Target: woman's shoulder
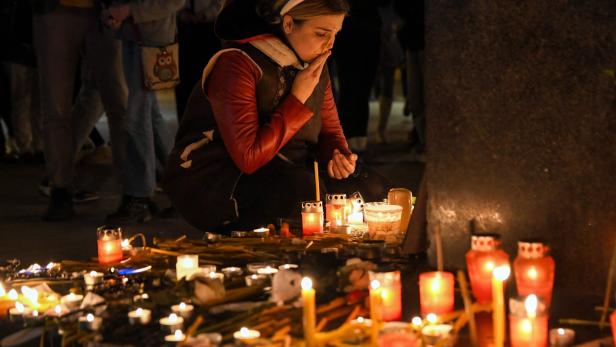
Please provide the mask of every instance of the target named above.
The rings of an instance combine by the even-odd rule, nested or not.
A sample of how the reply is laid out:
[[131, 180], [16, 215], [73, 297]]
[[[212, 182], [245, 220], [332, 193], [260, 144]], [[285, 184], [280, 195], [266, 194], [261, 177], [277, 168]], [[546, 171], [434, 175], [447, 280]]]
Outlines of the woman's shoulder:
[[231, 79], [234, 75], [243, 74], [249, 74], [257, 80], [260, 79], [263, 73], [258, 63], [245, 51], [237, 47], [230, 47], [218, 51], [209, 61], [203, 71], [202, 80], [204, 83], [212, 73], [220, 73], [226, 75]]

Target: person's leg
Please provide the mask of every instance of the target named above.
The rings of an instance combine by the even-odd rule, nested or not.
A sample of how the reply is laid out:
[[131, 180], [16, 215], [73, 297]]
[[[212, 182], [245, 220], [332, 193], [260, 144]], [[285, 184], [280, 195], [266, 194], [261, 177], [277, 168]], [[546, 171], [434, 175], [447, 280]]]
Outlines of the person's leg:
[[153, 143], [156, 161], [155, 159], [156, 164], [155, 175], [157, 183], [162, 177], [163, 173], [170, 151], [171, 151], [173, 138], [168, 128], [168, 125], [164, 118], [160, 109], [158, 101], [155, 94], [152, 104], [152, 113], [151, 117], [154, 143]]
[[74, 153], [75, 141], [72, 128], [71, 113], [74, 77], [76, 72], [78, 59], [89, 23], [89, 19], [79, 13], [57, 10], [52, 13], [34, 16], [33, 21], [33, 30], [34, 44], [37, 56], [39, 75], [39, 85], [43, 118], [44, 140], [44, 151], [46, 163], [46, 170], [52, 186], [50, 204], [44, 219], [49, 220], [63, 220], [69, 218], [73, 215], [72, 199], [70, 191], [74, 173]]
[[18, 63], [5, 62], [4, 67], [9, 75], [10, 83], [10, 94], [12, 106], [11, 109], [11, 117], [14, 133], [14, 137], [18, 154], [21, 155], [32, 152], [32, 134], [30, 121], [31, 117], [30, 113], [32, 100], [30, 95], [32, 81], [28, 72], [29, 67]]
[[[124, 73], [122, 59], [122, 45], [120, 41], [114, 38], [114, 33], [107, 29], [102, 29], [99, 25], [94, 25], [89, 32], [86, 43], [87, 47], [86, 58], [91, 68], [98, 90], [102, 104], [107, 116], [114, 167], [117, 174], [121, 176], [124, 170], [123, 166], [125, 153], [127, 117], [127, 103], [128, 93]], [[140, 69], [134, 73], [140, 75]]]
[[103, 113], [103, 108], [100, 95], [96, 85], [94, 73], [92, 67], [86, 59], [83, 59], [81, 66], [81, 86], [74, 104], [72, 110], [73, 128], [76, 146], [75, 147], [75, 154], [77, 155], [83, 146], [88, 140], [89, 135], [95, 125], [101, 117]]

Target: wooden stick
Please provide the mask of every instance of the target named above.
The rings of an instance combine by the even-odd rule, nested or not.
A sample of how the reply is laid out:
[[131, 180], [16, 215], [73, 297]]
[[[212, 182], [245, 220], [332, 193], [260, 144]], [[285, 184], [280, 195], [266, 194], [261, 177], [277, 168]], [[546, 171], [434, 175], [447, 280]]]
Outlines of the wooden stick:
[[320, 201], [320, 197], [319, 178], [318, 163], [315, 159], [314, 164], [314, 175], [315, 179], [316, 195], [316, 201]]
[[435, 227], [435, 238], [437, 258], [437, 270], [439, 271], [443, 271], [443, 259], [442, 240], [440, 227], [440, 223], [437, 223]]
[[616, 268], [616, 245], [615, 245], [608, 273], [607, 283], [606, 288], [603, 305], [602, 313], [600, 321], [600, 328], [603, 328], [606, 323], [608, 314], [609, 303], [613, 285]]
[[601, 322], [597, 321], [584, 320], [576, 319], [559, 319], [559, 323], [562, 324], [570, 325], [587, 326], [601, 326]]
[[468, 317], [470, 341], [472, 346], [478, 346], [477, 341], [477, 335], [475, 317], [474, 313], [472, 311], [472, 299], [471, 299], [466, 278], [464, 271], [459, 270], [457, 273], [458, 280], [460, 287], [464, 305], [465, 312]]
[[[595, 306], [595, 311], [599, 311], [602, 312], [604, 311], [604, 307], [599, 306]], [[608, 308], [608, 312], [612, 312], [612, 311], [616, 310], [616, 308], [610, 307]]]

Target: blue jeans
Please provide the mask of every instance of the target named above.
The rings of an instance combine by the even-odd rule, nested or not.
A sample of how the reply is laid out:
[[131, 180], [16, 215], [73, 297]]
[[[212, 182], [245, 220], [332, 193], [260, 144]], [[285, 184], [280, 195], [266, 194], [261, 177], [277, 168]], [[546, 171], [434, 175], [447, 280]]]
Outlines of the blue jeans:
[[127, 133], [122, 181], [124, 194], [136, 197], [149, 197], [153, 195], [156, 184], [156, 175], [157, 167], [163, 167], [171, 148], [171, 135], [168, 130], [159, 107], [155, 92], [144, 89], [140, 48], [135, 42], [123, 41], [123, 61], [125, 78], [128, 89], [127, 122], [126, 129]]

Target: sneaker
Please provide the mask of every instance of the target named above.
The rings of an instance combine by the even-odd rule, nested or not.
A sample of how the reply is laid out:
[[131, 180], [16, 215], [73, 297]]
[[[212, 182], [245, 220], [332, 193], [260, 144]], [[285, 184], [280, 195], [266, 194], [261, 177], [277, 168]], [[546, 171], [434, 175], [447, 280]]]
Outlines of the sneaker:
[[[95, 192], [79, 189], [75, 189], [72, 195], [72, 199], [74, 204], [80, 204], [95, 201], [101, 198]], [[49, 179], [45, 178], [39, 183], [38, 190], [40, 194], [46, 197], [51, 197], [51, 191], [52, 189], [50, 185]]]
[[107, 222], [120, 225], [124, 224], [143, 223], [152, 219], [152, 215], [150, 211], [150, 198], [141, 198], [124, 195], [120, 204], [116, 212], [107, 215]]
[[69, 219], [73, 217], [74, 213], [72, 197], [68, 189], [66, 188], [55, 188], [51, 190], [49, 205], [46, 212], [43, 217], [43, 220], [52, 222], [57, 221], [64, 221]]

